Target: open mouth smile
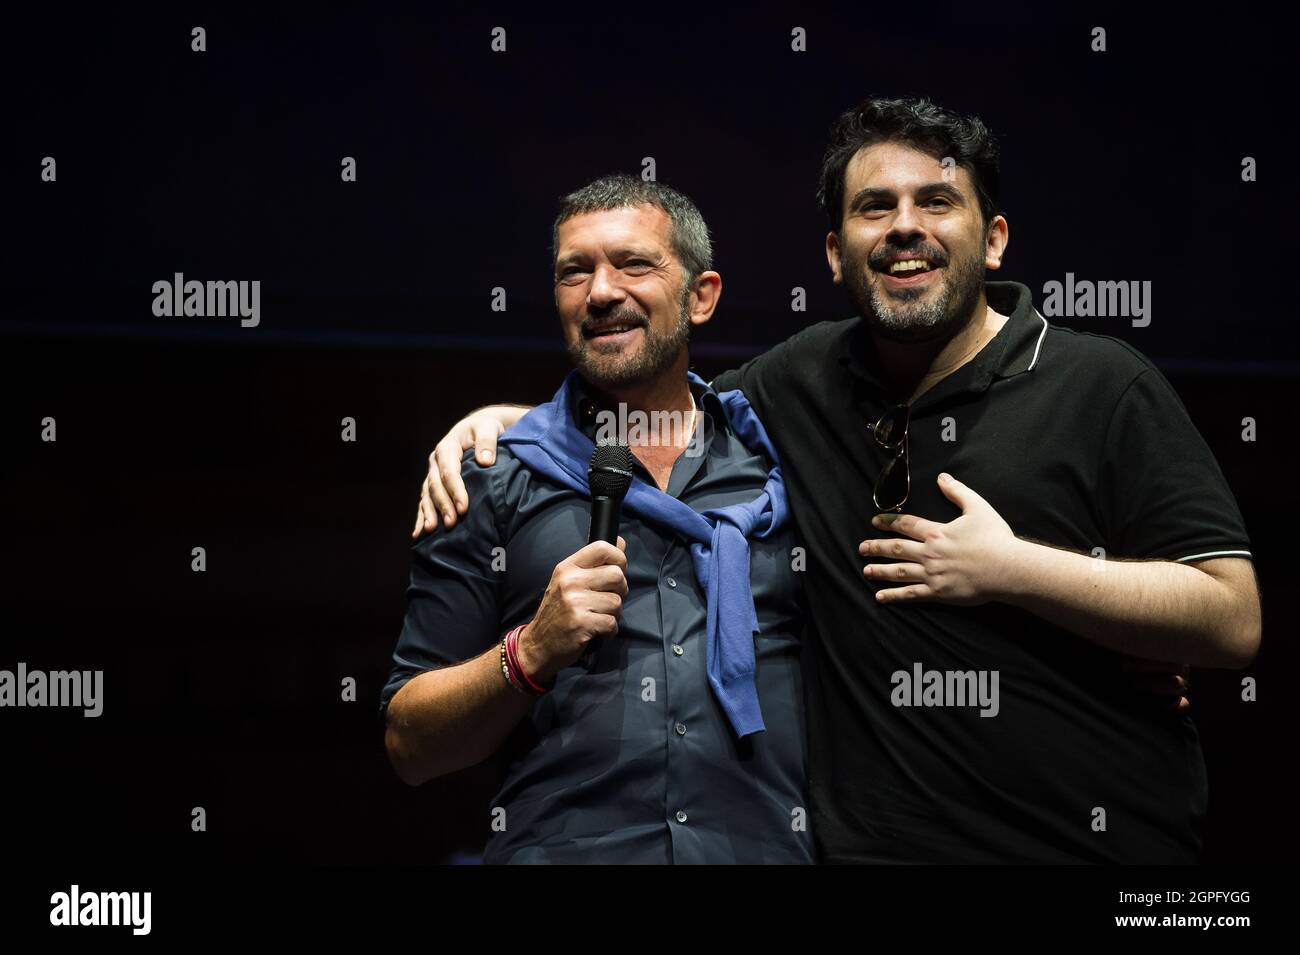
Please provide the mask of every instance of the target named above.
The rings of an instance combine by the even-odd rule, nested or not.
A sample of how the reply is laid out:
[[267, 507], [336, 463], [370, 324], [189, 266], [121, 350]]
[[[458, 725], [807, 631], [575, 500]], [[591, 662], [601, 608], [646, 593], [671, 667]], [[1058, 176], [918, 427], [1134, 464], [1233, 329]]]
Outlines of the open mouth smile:
[[931, 275], [943, 267], [924, 257], [898, 258], [887, 263], [884, 268], [879, 270], [884, 278], [887, 287], [907, 287], [926, 283]]
[[583, 329], [582, 334], [585, 340], [613, 343], [620, 343], [630, 340], [638, 330], [644, 327], [639, 323], [629, 322], [611, 323]]

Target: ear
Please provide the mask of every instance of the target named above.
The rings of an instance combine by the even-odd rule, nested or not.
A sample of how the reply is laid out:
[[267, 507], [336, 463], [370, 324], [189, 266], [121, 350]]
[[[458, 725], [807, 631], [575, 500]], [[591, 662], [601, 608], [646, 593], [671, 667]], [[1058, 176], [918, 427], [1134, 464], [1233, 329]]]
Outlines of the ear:
[[720, 274], [715, 271], [705, 271], [697, 278], [691, 294], [689, 320], [694, 325], [703, 325], [711, 319], [720, 299], [722, 283]]
[[826, 252], [828, 264], [832, 273], [833, 283], [838, 285], [842, 283], [841, 255], [838, 234], [832, 231], [826, 235]]
[[999, 214], [989, 225], [986, 237], [986, 258], [985, 265], [987, 269], [995, 270], [1000, 268], [1009, 238], [1009, 230], [1007, 220]]

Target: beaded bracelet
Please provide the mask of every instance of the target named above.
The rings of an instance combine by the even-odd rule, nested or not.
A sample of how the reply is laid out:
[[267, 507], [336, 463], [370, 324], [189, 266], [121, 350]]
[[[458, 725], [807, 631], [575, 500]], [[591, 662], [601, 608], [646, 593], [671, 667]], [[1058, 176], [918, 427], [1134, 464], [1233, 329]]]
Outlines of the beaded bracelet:
[[522, 694], [526, 694], [528, 692], [522, 685], [517, 682], [513, 676], [508, 662], [507, 649], [507, 640], [503, 637], [500, 649], [501, 670], [506, 681], [513, 689]]
[[510, 685], [520, 692], [535, 696], [543, 695], [547, 690], [539, 685], [529, 676], [519, 660], [518, 649], [519, 636], [527, 624], [516, 627], [506, 634], [502, 642], [502, 658], [503, 672]]

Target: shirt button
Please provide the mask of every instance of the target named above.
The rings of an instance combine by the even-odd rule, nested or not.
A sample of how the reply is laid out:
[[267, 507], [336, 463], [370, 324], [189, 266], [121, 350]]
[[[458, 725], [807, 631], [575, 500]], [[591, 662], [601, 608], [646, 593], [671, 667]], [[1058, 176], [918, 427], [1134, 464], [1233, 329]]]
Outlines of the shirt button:
[[684, 652], [684, 648], [680, 645], [674, 644], [672, 647], [672, 652], [678, 656], [682, 656]]
[[680, 823], [685, 823], [688, 817], [686, 812], [682, 810], [678, 810], [675, 815], [676, 820]]
[[680, 736], [684, 736], [686, 733], [686, 727], [684, 723], [678, 722], [675, 727], [676, 732]]
[[667, 585], [671, 588], [676, 588], [677, 585], [675, 579], [669, 576], [666, 581]]

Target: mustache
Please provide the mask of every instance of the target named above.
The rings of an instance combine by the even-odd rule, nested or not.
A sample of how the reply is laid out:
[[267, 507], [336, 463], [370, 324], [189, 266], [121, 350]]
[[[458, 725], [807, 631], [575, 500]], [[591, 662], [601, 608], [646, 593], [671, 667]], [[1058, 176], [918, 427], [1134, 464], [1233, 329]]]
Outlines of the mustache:
[[581, 332], [587, 332], [599, 326], [614, 324], [624, 324], [646, 326], [650, 323], [648, 316], [635, 307], [625, 305], [597, 315], [588, 314], [580, 326]]

